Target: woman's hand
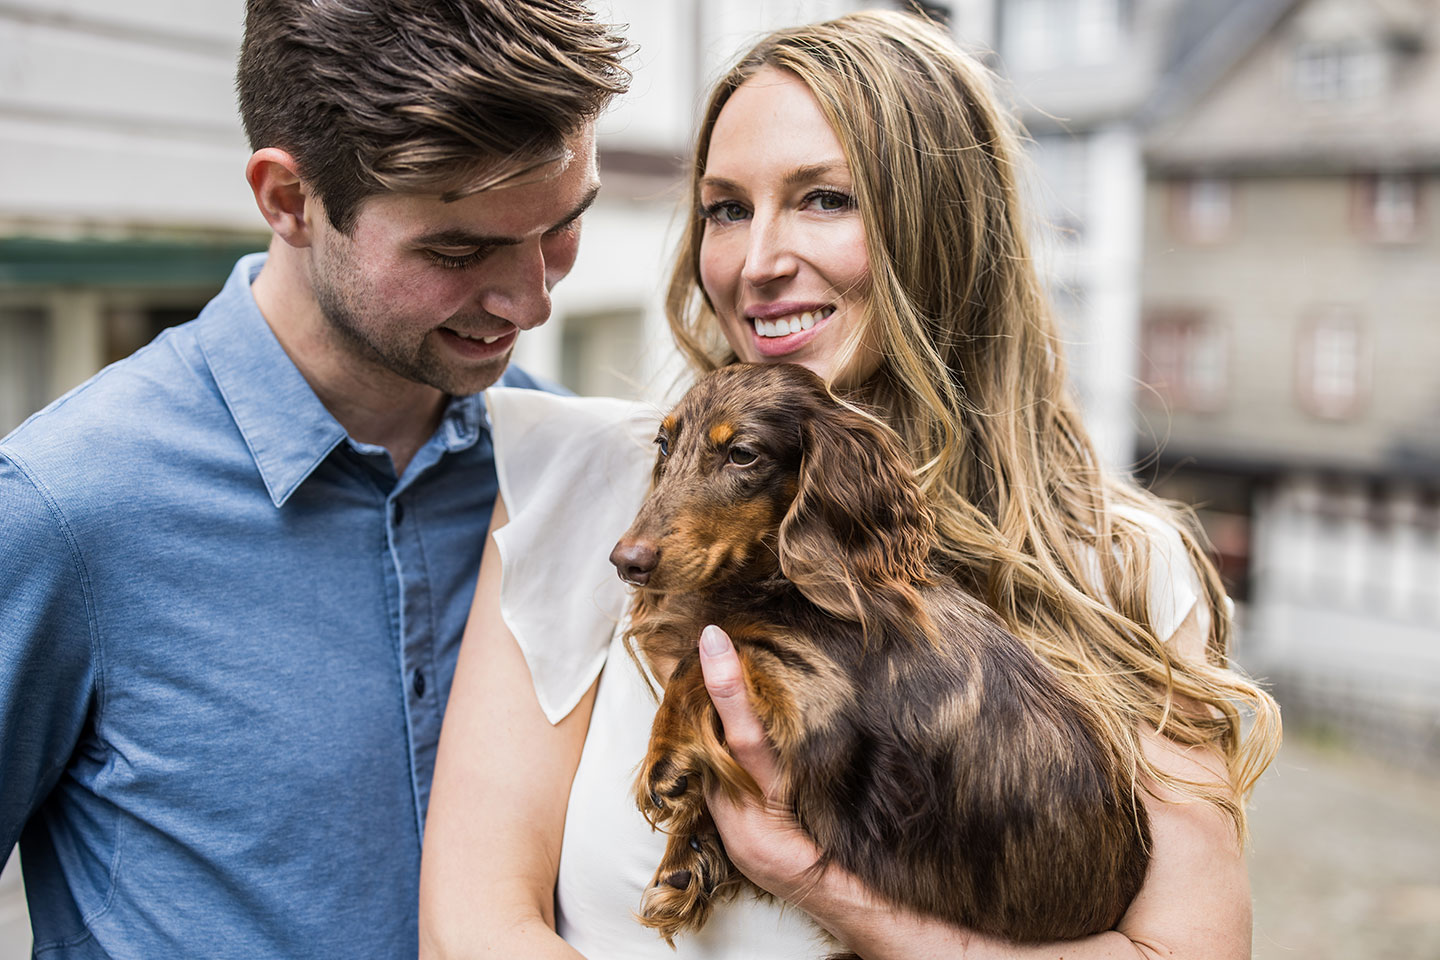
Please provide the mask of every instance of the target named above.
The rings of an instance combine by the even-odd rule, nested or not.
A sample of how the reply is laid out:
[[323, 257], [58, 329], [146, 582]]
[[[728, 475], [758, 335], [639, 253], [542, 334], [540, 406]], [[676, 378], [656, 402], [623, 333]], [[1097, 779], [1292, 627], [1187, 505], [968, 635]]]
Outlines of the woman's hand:
[[706, 686], [724, 727], [727, 744], [733, 756], [755, 780], [764, 795], [763, 803], [744, 798], [733, 802], [721, 791], [712, 791], [706, 799], [732, 862], [754, 883], [785, 901], [800, 902], [815, 878], [813, 869], [820, 851], [784, 807], [774, 801], [778, 778], [775, 753], [762, 725], [751, 706], [741, 667], [728, 636], [718, 626], [707, 627], [702, 633], [700, 640], [701, 664]]

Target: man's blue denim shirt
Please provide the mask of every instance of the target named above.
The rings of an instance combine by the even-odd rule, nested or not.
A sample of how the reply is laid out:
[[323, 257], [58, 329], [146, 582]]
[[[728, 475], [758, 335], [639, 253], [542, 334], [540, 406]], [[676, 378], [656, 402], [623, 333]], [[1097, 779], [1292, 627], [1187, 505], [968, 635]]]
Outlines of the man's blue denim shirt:
[[[38, 954], [47, 958], [385, 958], [414, 957], [421, 838], [437, 742], [496, 488], [491, 446], [480, 395], [452, 399], [438, 430], [397, 480], [385, 450], [351, 440], [317, 398], [273, 336], [249, 290], [264, 260], [258, 255], [240, 260], [224, 289], [199, 315], [55, 402], [0, 442], [0, 863], [18, 838]], [[537, 385], [513, 369], [502, 383]]]

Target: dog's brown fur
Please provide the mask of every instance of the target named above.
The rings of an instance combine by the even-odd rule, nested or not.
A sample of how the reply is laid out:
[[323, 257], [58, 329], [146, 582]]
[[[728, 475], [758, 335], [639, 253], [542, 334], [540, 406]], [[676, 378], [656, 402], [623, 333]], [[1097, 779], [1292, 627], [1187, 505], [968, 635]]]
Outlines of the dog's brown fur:
[[703, 683], [696, 646], [702, 627], [715, 622], [730, 634], [742, 664], [750, 696], [778, 755], [780, 796], [822, 851], [821, 866], [833, 861], [897, 904], [979, 931], [1022, 941], [1068, 939], [1113, 928], [1141, 886], [1148, 862], [1149, 822], [1127, 774], [1095, 733], [1091, 713], [989, 610], [927, 565], [935, 529], [897, 440], [889, 429], [837, 402], [816, 376], [794, 365], [735, 366], [715, 372], [697, 384], [662, 425], [652, 492], [612, 556], [625, 579], [641, 582], [632, 611], [631, 642], [659, 676], [669, 673], [637, 784], [637, 802], [647, 818], [670, 834], [666, 852], [641, 908], [641, 920], [667, 938], [705, 924], [713, 902], [746, 884], [727, 858], [705, 805], [705, 786], [755, 794], [759, 790], [724, 747], [722, 728]]

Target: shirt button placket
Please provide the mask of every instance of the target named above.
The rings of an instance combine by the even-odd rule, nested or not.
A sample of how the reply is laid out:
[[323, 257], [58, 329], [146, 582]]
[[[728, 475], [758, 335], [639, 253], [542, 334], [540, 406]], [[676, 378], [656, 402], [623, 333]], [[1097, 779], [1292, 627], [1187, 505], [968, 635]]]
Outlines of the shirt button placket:
[[[417, 699], [423, 699], [427, 688], [427, 682], [423, 670], [417, 668], [412, 671], [411, 684], [412, 692]], [[392, 526], [397, 528], [404, 523], [405, 511], [403, 504], [400, 500], [394, 500], [391, 505], [391, 520]], [[403, 637], [402, 642], [408, 646], [409, 637]]]

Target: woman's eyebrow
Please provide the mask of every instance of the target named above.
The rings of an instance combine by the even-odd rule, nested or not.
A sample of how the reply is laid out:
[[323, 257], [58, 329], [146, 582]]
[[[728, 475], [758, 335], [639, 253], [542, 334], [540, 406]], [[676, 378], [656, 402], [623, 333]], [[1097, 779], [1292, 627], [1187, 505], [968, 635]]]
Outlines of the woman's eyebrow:
[[[792, 169], [785, 174], [782, 181], [786, 187], [817, 180], [833, 179], [840, 175], [848, 179], [849, 167], [842, 159], [811, 164], [806, 164]], [[707, 175], [701, 179], [701, 187], [722, 191], [743, 191], [741, 185], [729, 178], [711, 175]]]
[[726, 192], [739, 192], [741, 188], [735, 181], [725, 178], [708, 175], [702, 178], [701, 183], [702, 188], [706, 188]]
[[843, 160], [837, 160], [799, 166], [786, 174], [784, 181], [787, 186], [792, 186], [802, 183], [833, 178], [838, 174], [844, 174], [848, 179], [849, 167]]

